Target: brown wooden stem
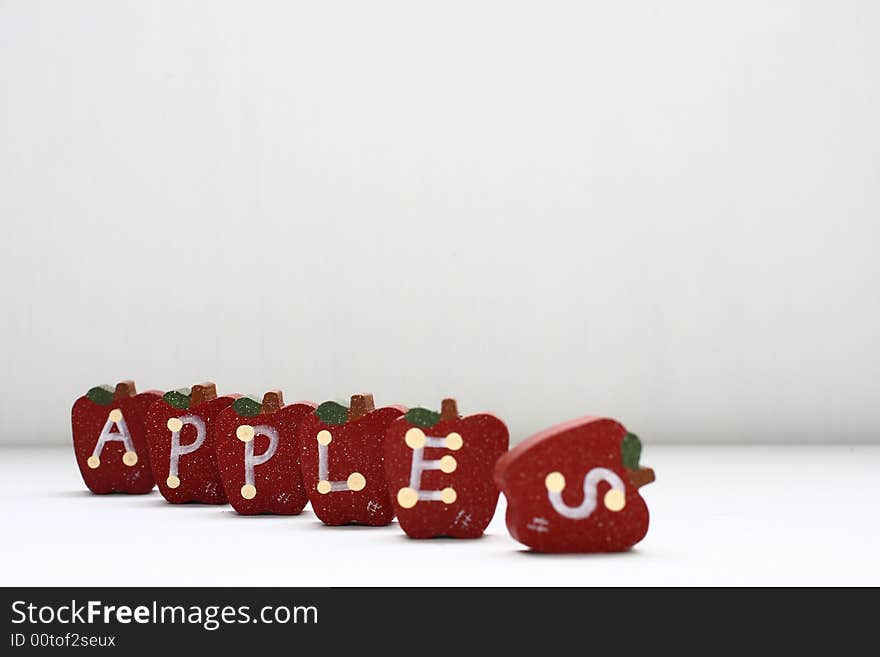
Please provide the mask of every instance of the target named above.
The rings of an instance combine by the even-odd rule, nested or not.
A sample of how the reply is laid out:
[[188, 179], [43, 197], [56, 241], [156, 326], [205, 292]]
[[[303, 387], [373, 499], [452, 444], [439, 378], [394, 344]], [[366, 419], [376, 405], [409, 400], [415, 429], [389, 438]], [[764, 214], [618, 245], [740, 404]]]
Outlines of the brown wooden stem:
[[117, 383], [114, 392], [114, 400], [117, 401], [131, 397], [136, 394], [135, 381], [127, 380]]
[[264, 394], [262, 402], [262, 413], [265, 414], [273, 413], [279, 410], [284, 406], [283, 395], [281, 390], [270, 390]]
[[214, 383], [210, 382], [203, 382], [205, 383], [193, 385], [191, 389], [190, 404], [190, 408], [196, 407], [217, 397], [216, 386]]
[[447, 421], [454, 420], [459, 418], [456, 399], [452, 398], [447, 398], [442, 400], [441, 404], [440, 421]]
[[652, 468], [645, 467], [641, 467], [637, 470], [633, 470], [627, 469], [627, 473], [631, 484], [636, 488], [639, 488], [655, 481], [655, 474]]
[[348, 422], [354, 422], [375, 409], [373, 394], [367, 393], [357, 394], [351, 396], [349, 411], [348, 416]]

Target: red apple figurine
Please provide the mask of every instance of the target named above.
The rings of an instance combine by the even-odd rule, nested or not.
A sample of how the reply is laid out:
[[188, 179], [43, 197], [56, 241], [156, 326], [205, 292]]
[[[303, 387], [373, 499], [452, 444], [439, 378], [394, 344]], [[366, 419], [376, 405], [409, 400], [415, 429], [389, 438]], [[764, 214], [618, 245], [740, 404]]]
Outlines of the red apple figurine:
[[613, 419], [585, 417], [550, 428], [522, 442], [499, 460], [495, 469], [495, 481], [508, 500], [506, 520], [509, 532], [518, 541], [539, 552], [615, 552], [629, 549], [646, 535], [649, 523], [648, 509], [637, 489], [654, 480], [653, 469], [640, 467], [641, 444], [638, 438]]
[[332, 401], [323, 403], [303, 419], [299, 429], [300, 459], [306, 491], [316, 516], [327, 525], [341, 525], [353, 523], [375, 526], [387, 525], [393, 520], [394, 512], [385, 480], [383, 442], [388, 425], [405, 412], [405, 408], [394, 406], [375, 409], [372, 394], [352, 395], [350, 409]]
[[188, 389], [170, 391], [150, 407], [147, 417], [146, 432], [154, 474], [160, 491], [167, 501], [173, 503], [198, 502], [210, 504], [223, 504], [227, 502], [218, 470], [213, 433], [213, 424], [220, 412], [234, 402], [238, 395], [218, 397], [214, 383], [205, 383]]
[[226, 495], [235, 510], [242, 515], [269, 514], [294, 515], [300, 513], [308, 500], [303, 484], [300, 468], [297, 432], [300, 423], [305, 416], [315, 411], [315, 404], [305, 401], [284, 406], [281, 390], [265, 392], [262, 403], [250, 397], [240, 397], [221, 412], [214, 426], [218, 466]]
[[152, 391], [136, 394], [135, 385], [133, 381], [122, 381], [113, 388], [109, 386], [99, 386], [91, 389], [74, 403], [72, 410], [72, 428], [74, 448], [78, 465], [86, 486], [94, 493], [101, 494], [116, 492], [135, 494], [145, 494], [152, 490], [154, 483], [145, 436], [145, 421], [148, 408], [161, 397], [161, 391]]
[[390, 425], [385, 439], [385, 465], [386, 479], [401, 528], [410, 538], [427, 538], [441, 536], [460, 538], [476, 538], [482, 535], [492, 518], [496, 509], [499, 493], [493, 480], [493, 470], [498, 459], [507, 451], [509, 439], [507, 427], [499, 418], [487, 413], [460, 418], [455, 399], [444, 399], [439, 413], [423, 408], [413, 408]]

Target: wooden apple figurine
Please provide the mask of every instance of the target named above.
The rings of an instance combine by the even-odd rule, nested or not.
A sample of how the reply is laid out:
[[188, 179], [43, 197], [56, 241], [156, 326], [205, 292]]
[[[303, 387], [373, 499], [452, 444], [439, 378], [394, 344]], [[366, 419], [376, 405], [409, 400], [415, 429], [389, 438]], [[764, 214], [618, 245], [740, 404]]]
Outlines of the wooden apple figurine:
[[218, 397], [214, 383], [205, 383], [188, 388], [168, 392], [150, 407], [147, 417], [147, 437], [154, 474], [161, 493], [170, 503], [200, 502], [210, 504], [223, 504], [227, 502], [217, 465], [213, 425], [222, 410], [232, 404], [238, 395]]
[[653, 470], [639, 466], [641, 447], [639, 439], [613, 419], [586, 417], [552, 427], [522, 442], [499, 460], [495, 470], [495, 481], [508, 500], [506, 520], [509, 532], [518, 541], [539, 552], [615, 552], [629, 549], [646, 535], [649, 523], [648, 509], [637, 489], [654, 480]]
[[394, 512], [385, 481], [383, 443], [387, 427], [405, 412], [405, 408], [393, 406], [376, 409], [371, 394], [352, 395], [350, 409], [332, 401], [323, 403], [301, 421], [299, 433], [301, 467], [306, 491], [316, 516], [327, 525], [340, 525], [354, 523], [375, 526], [387, 525], [393, 520]]
[[109, 386], [99, 386], [91, 389], [74, 403], [72, 410], [72, 428], [74, 448], [78, 465], [86, 486], [94, 493], [101, 494], [115, 492], [142, 494], [150, 492], [154, 485], [145, 435], [145, 421], [148, 408], [161, 397], [161, 391], [148, 391], [137, 395], [134, 381], [122, 381], [113, 388]]
[[444, 536], [460, 538], [476, 538], [482, 535], [494, 515], [498, 500], [499, 492], [493, 480], [493, 470], [498, 459], [507, 451], [509, 439], [507, 427], [500, 419], [487, 413], [460, 418], [455, 399], [444, 399], [439, 413], [422, 408], [414, 408], [390, 424], [385, 441], [385, 466], [386, 478], [400, 526], [407, 535], [413, 538]]
[[218, 466], [226, 495], [235, 510], [242, 515], [269, 514], [294, 515], [300, 513], [308, 500], [303, 484], [300, 468], [297, 432], [302, 418], [315, 411], [315, 404], [304, 401], [284, 406], [281, 390], [265, 392], [261, 403], [250, 397], [240, 397], [219, 414], [214, 429]]

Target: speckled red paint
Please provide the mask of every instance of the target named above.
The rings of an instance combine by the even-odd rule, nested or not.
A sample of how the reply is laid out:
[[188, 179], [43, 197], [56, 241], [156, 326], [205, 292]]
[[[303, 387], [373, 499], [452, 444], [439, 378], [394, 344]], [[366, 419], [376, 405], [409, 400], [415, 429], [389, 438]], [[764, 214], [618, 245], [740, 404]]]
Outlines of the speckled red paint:
[[[314, 412], [315, 404], [308, 402], [299, 402], [282, 406], [277, 410], [267, 411], [264, 397], [264, 408], [258, 416], [240, 416], [233, 406], [226, 407], [220, 414], [214, 426], [218, 466], [226, 495], [235, 510], [242, 515], [268, 514], [295, 515], [301, 512], [308, 500], [303, 483], [299, 459], [298, 428], [304, 417]], [[257, 492], [252, 499], [243, 498], [242, 489], [245, 485], [245, 443], [237, 437], [236, 432], [242, 424], [253, 427], [263, 425], [274, 428], [278, 436], [278, 446], [270, 459], [254, 468], [254, 486]], [[269, 439], [264, 435], [257, 435], [253, 438], [255, 455], [264, 454], [269, 446]]]
[[[509, 440], [507, 426], [491, 413], [460, 417], [455, 410], [450, 414], [443, 412], [435, 425], [418, 427], [404, 417], [395, 420], [386, 432], [385, 451], [385, 465], [386, 479], [401, 529], [412, 538], [428, 538], [442, 536], [461, 538], [476, 538], [482, 535], [495, 513], [499, 492], [493, 480], [493, 470], [496, 462], [507, 450]], [[444, 456], [454, 458], [455, 470], [447, 473], [438, 468], [423, 470], [418, 484], [419, 490], [432, 494], [450, 488], [455, 491], [455, 501], [448, 504], [441, 500], [420, 500], [408, 508], [400, 504], [398, 493], [405, 488], [410, 495], [415, 482], [411, 481], [414, 450], [406, 442], [406, 433], [415, 428], [421, 430], [426, 437], [441, 441], [451, 434], [456, 433], [461, 436], [461, 447], [454, 450], [447, 447], [423, 447], [424, 460], [439, 462]], [[453, 400], [445, 400], [445, 406]]]
[[[238, 394], [214, 397], [185, 409], [174, 408], [163, 399], [158, 400], [151, 406], [147, 415], [146, 432], [154, 474], [160, 491], [169, 503], [199, 502], [209, 504], [226, 504], [227, 500], [218, 470], [213, 429], [214, 422], [221, 412], [236, 399]], [[194, 452], [180, 456], [178, 466], [180, 485], [176, 488], [168, 487], [168, 482], [172, 434], [168, 427], [168, 419], [181, 418], [188, 415], [198, 416], [205, 423], [206, 437], [201, 446]], [[190, 444], [196, 440], [196, 428], [187, 424], [180, 432], [180, 444]]]
[[[163, 394], [159, 391], [148, 391], [136, 395], [133, 383], [125, 382], [116, 386], [116, 391], [113, 400], [107, 405], [98, 404], [85, 396], [78, 398], [72, 408], [72, 433], [76, 459], [85, 484], [93, 493], [100, 494], [115, 492], [135, 494], [144, 494], [153, 490], [154, 482], [145, 435], [145, 420], [148, 409]], [[120, 409], [138, 458], [134, 466], [124, 465], [122, 458], [126, 450], [122, 442], [114, 440], [105, 443], [100, 455], [100, 466], [91, 469], [86, 462], [92, 454], [110, 412], [115, 409]], [[118, 428], [114, 427], [111, 432], [118, 433]]]
[[[638, 491], [638, 474], [623, 467], [621, 444], [627, 432], [621, 424], [611, 419], [586, 417], [552, 427], [522, 442], [497, 462], [494, 479], [508, 500], [506, 519], [508, 530], [515, 539], [537, 551], [546, 552], [614, 552], [628, 549], [640, 541], [647, 533], [649, 522], [648, 508]], [[568, 506], [576, 507], [584, 501], [584, 478], [587, 472], [598, 467], [613, 471], [625, 483], [625, 507], [613, 512], [602, 503], [611, 486], [605, 480], [597, 484], [597, 503], [594, 511], [585, 519], [571, 519], [559, 514], [551, 504], [545, 482], [548, 473], [559, 472], [564, 476], [566, 484], [561, 497]], [[647, 471], [653, 481], [653, 472], [643, 468], [642, 477]]]
[[[343, 424], [326, 424], [315, 414], [309, 414], [302, 421], [299, 432], [301, 469], [307, 494], [317, 517], [327, 525], [361, 524], [375, 526], [387, 525], [393, 520], [394, 512], [385, 481], [383, 441], [389, 424], [402, 415], [406, 409], [397, 405], [367, 411], [356, 419], [350, 419]], [[323, 494], [318, 491], [319, 477], [319, 448], [317, 436], [322, 429], [330, 432], [333, 441], [328, 445], [329, 480], [344, 482], [352, 472], [359, 472], [365, 479], [365, 487], [360, 491], [348, 490], [333, 491]], [[356, 396], [369, 398], [369, 407], [372, 408], [372, 395]]]

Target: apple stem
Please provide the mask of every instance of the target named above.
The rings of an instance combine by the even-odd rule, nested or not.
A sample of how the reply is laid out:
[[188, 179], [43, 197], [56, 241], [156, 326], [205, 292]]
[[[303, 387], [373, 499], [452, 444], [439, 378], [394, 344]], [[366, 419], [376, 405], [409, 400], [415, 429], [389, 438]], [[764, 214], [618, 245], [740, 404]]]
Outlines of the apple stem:
[[645, 485], [652, 483], [655, 479], [655, 474], [652, 468], [644, 467], [640, 467], [638, 470], [626, 469], [631, 484], [637, 489]]
[[136, 394], [135, 381], [127, 380], [117, 383], [114, 392], [114, 401], [120, 401], [131, 397]]
[[264, 394], [262, 402], [262, 413], [265, 414], [273, 413], [279, 410], [284, 406], [283, 395], [281, 390], [270, 390]]
[[442, 400], [441, 404], [440, 421], [447, 421], [454, 420], [459, 418], [456, 399], [452, 398], [447, 398]]
[[216, 386], [213, 382], [206, 382], [205, 383], [193, 385], [191, 389], [190, 408], [194, 408], [217, 397]]
[[367, 393], [357, 394], [351, 396], [350, 405], [348, 416], [348, 422], [354, 422], [375, 409], [373, 394]]

